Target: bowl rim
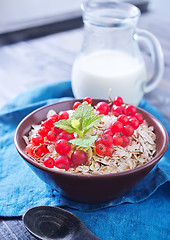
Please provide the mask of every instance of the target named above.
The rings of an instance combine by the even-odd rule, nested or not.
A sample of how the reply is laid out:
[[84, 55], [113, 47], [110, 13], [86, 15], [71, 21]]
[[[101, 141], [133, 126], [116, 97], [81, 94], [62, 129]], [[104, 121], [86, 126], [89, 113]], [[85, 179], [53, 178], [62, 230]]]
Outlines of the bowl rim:
[[[82, 101], [84, 100], [82, 99], [72, 99], [68, 100], [52, 103], [38, 108], [33, 111], [23, 118], [18, 125], [15, 131], [14, 139], [14, 143], [17, 150], [22, 157], [30, 164], [39, 169], [52, 174], [56, 173], [56, 174], [68, 176], [75, 178], [81, 178], [85, 179], [88, 178], [94, 179], [101, 178], [105, 178], [118, 177], [128, 175], [130, 174], [139, 172], [146, 168], [150, 167], [152, 165], [157, 163], [162, 157], [165, 153], [168, 147], [169, 141], [169, 137], [167, 132], [164, 126], [155, 116], [139, 107], [136, 107], [138, 110], [145, 113], [155, 121], [162, 129], [165, 136], [161, 149], [158, 154], [157, 154], [148, 162], [136, 168], [121, 172], [115, 173], [93, 175], [87, 174], [89, 175], [78, 174], [72, 173], [65, 171], [66, 172], [62, 171], [56, 169], [48, 168], [42, 165], [35, 161], [21, 150], [17, 141], [17, 135], [19, 130], [23, 123], [24, 122], [32, 115], [48, 107], [51, 107], [57, 104], [58, 105], [69, 102]], [[101, 99], [93, 98], [93, 100], [105, 101], [106, 102], [109, 100], [105, 99]]]

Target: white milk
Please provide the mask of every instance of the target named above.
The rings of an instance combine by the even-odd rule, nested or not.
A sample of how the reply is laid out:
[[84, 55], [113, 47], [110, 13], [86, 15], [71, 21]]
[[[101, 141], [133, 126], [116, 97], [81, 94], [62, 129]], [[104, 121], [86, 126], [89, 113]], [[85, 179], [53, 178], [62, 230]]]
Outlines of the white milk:
[[146, 72], [145, 65], [143, 61], [139, 62], [139, 60], [128, 55], [120, 51], [104, 50], [92, 54], [87, 56], [77, 58], [73, 66], [72, 75], [72, 85], [74, 96], [77, 98], [83, 98], [87, 96], [94, 98], [102, 98], [107, 99], [109, 90], [111, 87], [111, 97], [113, 98], [117, 96], [123, 96], [124, 102], [135, 105], [138, 105], [144, 93], [144, 88], [146, 81], [147, 77]]

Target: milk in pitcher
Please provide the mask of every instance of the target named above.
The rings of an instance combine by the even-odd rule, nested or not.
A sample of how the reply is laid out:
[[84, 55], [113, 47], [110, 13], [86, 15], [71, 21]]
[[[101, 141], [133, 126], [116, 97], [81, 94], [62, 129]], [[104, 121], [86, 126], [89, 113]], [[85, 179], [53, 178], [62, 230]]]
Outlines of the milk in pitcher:
[[144, 60], [133, 57], [124, 52], [117, 50], [101, 50], [86, 56], [77, 58], [73, 65], [72, 76], [72, 85], [74, 96], [77, 98], [83, 98], [87, 96], [94, 98], [101, 98], [108, 99], [108, 94], [110, 88], [111, 90], [111, 97], [121, 96], [124, 100], [127, 103], [135, 105], [138, 105], [143, 95], [145, 85], [147, 78], [146, 70]]

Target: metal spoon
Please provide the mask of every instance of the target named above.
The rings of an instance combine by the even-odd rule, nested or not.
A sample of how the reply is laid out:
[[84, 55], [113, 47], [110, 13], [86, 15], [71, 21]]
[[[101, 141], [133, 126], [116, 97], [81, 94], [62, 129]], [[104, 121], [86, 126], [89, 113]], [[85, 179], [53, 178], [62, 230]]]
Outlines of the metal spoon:
[[80, 219], [73, 214], [65, 210], [58, 207], [46, 206], [37, 206], [39, 207], [34, 207], [27, 210], [24, 214], [22, 218], [26, 228], [33, 236], [39, 239], [45, 240], [49, 239], [49, 240], [53, 239], [54, 240], [101, 240], [93, 234], [83, 223]]

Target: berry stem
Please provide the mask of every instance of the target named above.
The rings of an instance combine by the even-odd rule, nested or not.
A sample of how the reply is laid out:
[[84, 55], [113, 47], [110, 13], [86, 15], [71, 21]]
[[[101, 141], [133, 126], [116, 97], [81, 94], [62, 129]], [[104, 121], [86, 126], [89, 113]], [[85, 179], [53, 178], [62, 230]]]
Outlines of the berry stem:
[[83, 131], [82, 131], [78, 129], [76, 129], [77, 134], [81, 137], [82, 137], [83, 139], [84, 135]]

